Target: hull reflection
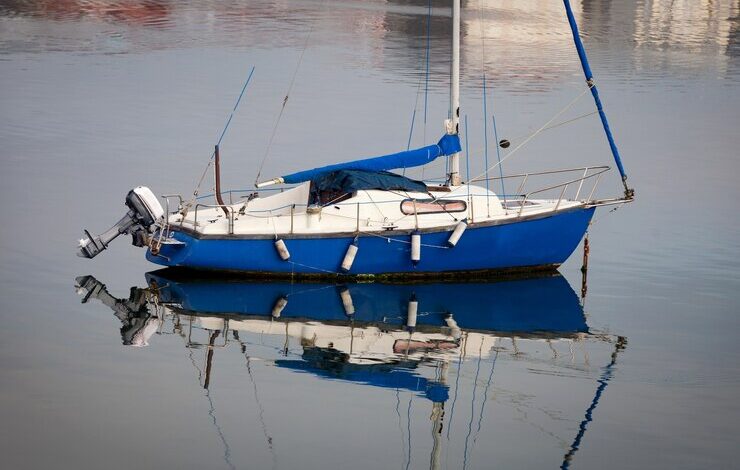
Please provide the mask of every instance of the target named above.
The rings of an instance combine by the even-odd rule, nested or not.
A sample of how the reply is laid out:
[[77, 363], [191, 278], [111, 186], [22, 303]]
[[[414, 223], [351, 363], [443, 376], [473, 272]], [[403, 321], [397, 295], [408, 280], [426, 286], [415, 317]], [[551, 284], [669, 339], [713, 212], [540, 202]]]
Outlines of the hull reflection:
[[236, 279], [179, 279], [163, 270], [147, 274], [147, 284], [156, 290], [160, 302], [177, 306], [184, 312], [200, 314], [267, 316], [278, 316], [284, 319], [304, 318], [322, 322], [345, 321], [351, 316], [356, 322], [376, 323], [389, 327], [406, 325], [409, 300], [415, 297], [418, 304], [417, 328], [447, 326], [451, 316], [460, 328], [544, 336], [571, 335], [589, 332], [579, 299], [566, 280], [560, 275], [520, 280], [472, 283], [373, 284], [313, 284], [240, 281]]

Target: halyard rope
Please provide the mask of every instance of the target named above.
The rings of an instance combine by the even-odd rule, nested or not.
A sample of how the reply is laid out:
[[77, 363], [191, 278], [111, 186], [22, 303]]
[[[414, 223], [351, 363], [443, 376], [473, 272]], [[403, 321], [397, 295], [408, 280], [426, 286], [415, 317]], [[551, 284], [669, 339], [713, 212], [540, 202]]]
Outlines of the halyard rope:
[[296, 78], [308, 46], [309, 40], [314, 29], [314, 22], [312, 22], [306, 37], [297, 63], [292, 76], [288, 89], [284, 98], [279, 112], [273, 127], [266, 149], [260, 164], [255, 180], [255, 186], [258, 182], [265, 163], [270, 153], [277, 130], [291, 93], [295, 83]]

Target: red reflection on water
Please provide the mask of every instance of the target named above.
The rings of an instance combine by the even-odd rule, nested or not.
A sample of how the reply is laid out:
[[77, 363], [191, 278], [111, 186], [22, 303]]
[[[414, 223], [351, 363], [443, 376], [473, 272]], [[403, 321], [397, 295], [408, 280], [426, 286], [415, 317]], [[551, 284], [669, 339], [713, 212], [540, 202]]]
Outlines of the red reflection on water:
[[110, 21], [118, 21], [130, 24], [149, 26], [154, 26], [166, 23], [170, 14], [171, 8], [168, 2], [153, 0], [144, 1], [138, 0], [106, 1], [58, 0], [40, 0], [36, 1], [22, 1], [6, 3], [3, 8], [17, 14], [47, 17], [58, 20], [69, 20], [84, 17], [90, 17]]

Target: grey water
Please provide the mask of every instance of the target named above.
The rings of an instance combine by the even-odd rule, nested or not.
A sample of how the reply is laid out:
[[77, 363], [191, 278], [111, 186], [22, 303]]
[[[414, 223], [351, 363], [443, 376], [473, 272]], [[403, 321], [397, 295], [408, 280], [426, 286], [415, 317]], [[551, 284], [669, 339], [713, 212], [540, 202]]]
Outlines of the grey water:
[[[600, 209], [591, 230], [587, 290], [582, 297], [580, 247], [555, 277], [469, 284], [395, 285], [263, 284], [247, 281], [185, 279], [153, 272], [142, 251], [120, 239], [93, 261], [74, 257], [83, 228], [100, 232], [123, 216], [126, 191], [143, 183], [159, 194], [192, 194], [252, 66], [256, 69], [222, 144], [224, 187], [250, 189], [256, 179], [343, 160], [387, 153], [437, 141], [448, 109], [450, 33], [448, 1], [425, 0], [196, 2], [192, 1], [15, 1], [0, 1], [0, 449], [4, 468], [560, 468], [737, 468], [740, 408], [740, 222], [736, 203], [740, 197], [740, 0], [572, 0], [591, 63], [637, 201], [616, 210]], [[540, 133], [502, 166], [506, 174], [587, 165], [614, 165], [579, 66], [561, 1], [463, 1], [461, 114], [467, 116], [470, 153], [462, 171], [471, 177], [484, 171], [482, 81], [486, 74], [488, 115], [495, 114], [498, 136], [519, 144], [578, 96], [582, 97], [556, 122], [564, 124]], [[614, 169], [599, 184], [599, 196], [620, 195], [622, 186]], [[407, 307], [413, 296], [420, 306], [416, 330], [405, 328]], [[410, 174], [431, 179], [445, 174], [440, 163]], [[357, 312], [348, 316], [340, 299], [348, 293]], [[210, 193], [214, 181], [208, 174], [199, 194]], [[288, 301], [278, 316], [271, 315], [279, 299]], [[285, 111], [275, 127], [286, 94]]]

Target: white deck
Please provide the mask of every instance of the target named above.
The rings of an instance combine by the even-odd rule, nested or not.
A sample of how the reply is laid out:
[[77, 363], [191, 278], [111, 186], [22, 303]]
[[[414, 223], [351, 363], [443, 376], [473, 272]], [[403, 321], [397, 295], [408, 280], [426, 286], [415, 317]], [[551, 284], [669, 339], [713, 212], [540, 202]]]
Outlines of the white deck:
[[314, 234], [380, 232], [388, 230], [405, 230], [439, 228], [450, 229], [461, 220], [467, 219], [468, 223], [513, 220], [521, 217], [561, 210], [584, 205], [583, 201], [539, 199], [528, 199], [521, 209], [521, 200], [507, 201], [506, 208], [495, 193], [474, 185], [451, 186], [450, 191], [432, 191], [432, 195], [439, 201], [464, 201], [467, 209], [459, 212], [403, 214], [401, 204], [405, 199], [429, 200], [430, 194], [398, 191], [361, 190], [348, 199], [326, 205], [309, 207], [309, 183], [307, 182], [282, 192], [225, 206], [231, 215], [227, 217], [221, 207], [200, 205], [189, 210], [184, 220], [181, 214], [170, 215], [169, 222], [172, 226], [182, 226], [206, 235], [218, 235], [223, 234], [246, 235]]

